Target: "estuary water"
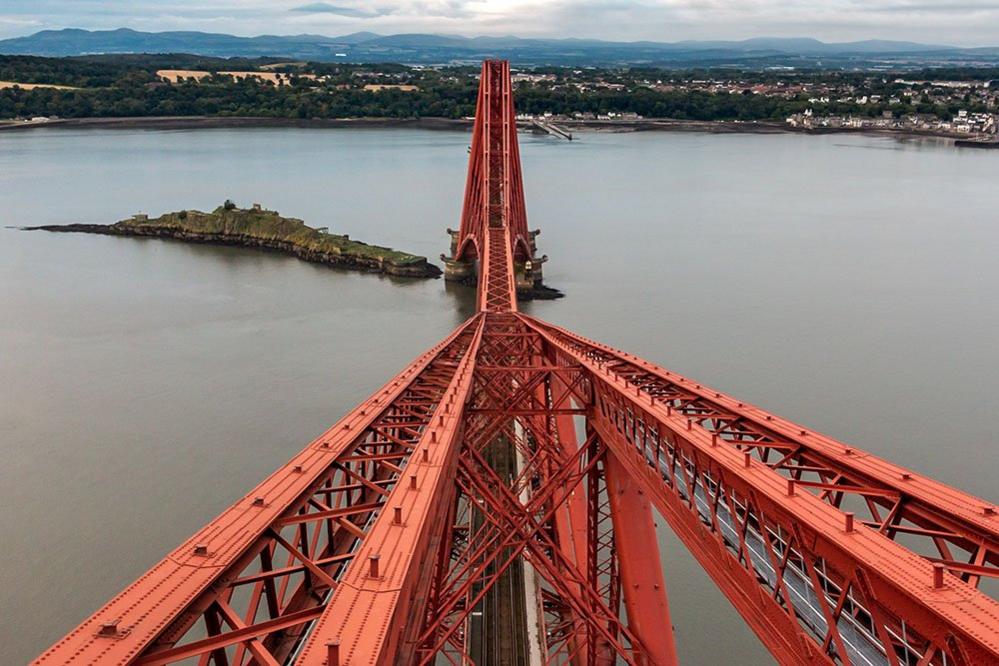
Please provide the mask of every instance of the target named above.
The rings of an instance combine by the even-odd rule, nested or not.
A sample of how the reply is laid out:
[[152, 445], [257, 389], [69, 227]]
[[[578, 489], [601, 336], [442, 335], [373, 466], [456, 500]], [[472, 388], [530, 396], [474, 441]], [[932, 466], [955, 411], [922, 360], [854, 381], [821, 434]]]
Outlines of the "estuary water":
[[[404, 281], [332, 270], [272, 254], [153, 240], [24, 232], [3, 227], [78, 222], [108, 223], [138, 212], [212, 208], [228, 198], [246, 206], [254, 202], [340, 233], [436, 258], [449, 244], [444, 228], [457, 226], [467, 157], [465, 133], [391, 129], [39, 130], [0, 133], [0, 533], [5, 555], [0, 575], [0, 662], [24, 663], [79, 622], [470, 314], [474, 300], [470, 290], [445, 288], [443, 281]], [[526, 304], [527, 312], [665, 365], [765, 408], [992, 500], [999, 499], [995, 419], [999, 408], [999, 152], [956, 149], [942, 142], [842, 136], [591, 133], [571, 142], [525, 135], [521, 140], [530, 227], [540, 227], [548, 283], [566, 292], [564, 300]], [[767, 664], [773, 661], [681, 544], [663, 529], [664, 565], [682, 664]]]

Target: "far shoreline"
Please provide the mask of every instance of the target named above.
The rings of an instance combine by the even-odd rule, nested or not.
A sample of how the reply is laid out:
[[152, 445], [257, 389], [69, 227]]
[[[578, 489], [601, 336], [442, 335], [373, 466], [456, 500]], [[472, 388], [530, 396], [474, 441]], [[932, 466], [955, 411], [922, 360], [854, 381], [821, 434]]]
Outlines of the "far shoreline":
[[250, 128], [287, 127], [314, 128], [358, 128], [403, 127], [440, 130], [471, 130], [472, 120], [435, 117], [419, 118], [383, 118], [369, 117], [365, 118], [303, 119], [277, 117], [237, 116], [143, 116], [139, 117], [116, 117], [72, 118], [42, 121], [0, 121], [0, 131], [12, 131], [38, 128], [55, 129], [166, 129]]
[[[63, 119], [40, 121], [0, 121], [0, 132], [42, 128], [51, 129], [135, 129], [182, 130], [224, 128], [406, 128], [446, 131], [471, 131], [473, 120], [436, 117], [410, 118], [382, 118], [378, 117], [311, 119], [221, 116], [145, 116], [141, 117], [108, 117]], [[847, 134], [886, 137], [899, 140], [920, 139], [936, 139], [959, 144], [978, 143], [982, 147], [999, 147], [999, 142], [973, 142], [968, 135], [927, 131], [860, 128], [801, 128], [774, 121], [708, 121], [648, 118], [631, 120], [557, 120], [556, 124], [574, 132], [630, 133], [635, 132], [688, 132], [718, 134], [791, 134], [814, 135]], [[530, 121], [520, 121], [521, 130], [530, 130]]]

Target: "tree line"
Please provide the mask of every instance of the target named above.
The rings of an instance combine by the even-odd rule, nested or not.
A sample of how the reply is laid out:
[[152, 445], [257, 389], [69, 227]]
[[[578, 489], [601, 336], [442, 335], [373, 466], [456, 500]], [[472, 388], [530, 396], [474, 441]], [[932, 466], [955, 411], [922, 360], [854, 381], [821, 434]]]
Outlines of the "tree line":
[[[437, 117], [458, 118], [474, 115], [477, 87], [476, 68], [410, 69], [400, 65], [371, 65], [309, 64], [309, 71], [329, 78], [320, 83], [293, 76], [298, 69], [274, 59], [223, 59], [184, 55], [120, 55], [71, 58], [0, 57], [0, 80], [60, 85], [77, 87], [73, 90], [7, 88], [0, 91], [0, 118], [55, 116], [65, 118], [171, 116], [233, 116], [306, 119], [356, 117], [401, 118]], [[733, 93], [696, 90], [662, 90], [630, 85], [625, 89], [592, 88], [583, 91], [574, 86], [522, 82], [517, 85], [517, 112], [555, 115], [633, 113], [650, 118], [670, 118], [694, 120], [780, 120], [811, 107], [817, 113], [877, 116], [888, 110], [896, 115], [918, 112], [949, 118], [957, 109], [925, 99], [907, 100], [900, 104], [809, 103], [806, 99], [752, 94], [747, 90]], [[292, 85], [278, 86], [251, 79], [238, 80], [216, 75], [201, 82], [164, 83], [156, 75], [156, 69], [255, 70], [264, 65], [292, 74]], [[380, 81], [388, 73], [392, 81], [418, 84], [417, 91], [385, 90], [373, 93], [359, 88], [366, 81]], [[610, 73], [625, 81], [657, 74], [635, 70], [623, 73]], [[689, 71], [678, 76], [686, 78], [705, 74]], [[557, 70], [560, 78], [570, 75], [572, 70]]]

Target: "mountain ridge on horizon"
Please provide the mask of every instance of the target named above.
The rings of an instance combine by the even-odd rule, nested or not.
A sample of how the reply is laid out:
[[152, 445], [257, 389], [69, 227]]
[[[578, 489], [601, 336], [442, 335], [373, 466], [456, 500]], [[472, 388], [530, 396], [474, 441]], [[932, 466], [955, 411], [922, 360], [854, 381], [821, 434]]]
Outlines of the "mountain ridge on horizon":
[[616, 64], [703, 63], [750, 60], [796, 61], [830, 57], [843, 60], [886, 57], [897, 59], [974, 58], [999, 59], [999, 47], [960, 47], [904, 41], [873, 39], [844, 42], [826, 42], [810, 37], [757, 37], [741, 40], [685, 40], [673, 42], [640, 41], [622, 42], [583, 38], [526, 38], [514, 36], [466, 36], [419, 33], [380, 34], [364, 31], [333, 37], [315, 34], [242, 36], [198, 31], [145, 32], [127, 28], [94, 31], [77, 28], [42, 30], [31, 35], [0, 40], [0, 54], [58, 57], [106, 54], [148, 53], [153, 54], [176, 53], [218, 57], [284, 57], [322, 61], [438, 63], [480, 59], [484, 57], [504, 57], [521, 64]]

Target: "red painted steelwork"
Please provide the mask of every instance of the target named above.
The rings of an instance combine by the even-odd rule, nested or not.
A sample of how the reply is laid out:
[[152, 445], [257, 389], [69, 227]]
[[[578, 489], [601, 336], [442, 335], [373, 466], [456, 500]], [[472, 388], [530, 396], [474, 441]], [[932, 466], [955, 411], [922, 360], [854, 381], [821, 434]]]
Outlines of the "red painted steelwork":
[[508, 61], [484, 61], [482, 68], [476, 111], [476, 120], [473, 130], [463, 209], [454, 259], [481, 258], [484, 251], [486, 228], [503, 226], [509, 230], [508, 243], [515, 259], [522, 261], [530, 257], [530, 236], [528, 231], [511, 83]]
[[[456, 257], [479, 260], [478, 313], [247, 495], [38, 658], [36, 664], [166, 664], [196, 658], [199, 665], [474, 663], [473, 653], [485, 663], [676, 664], [676, 654], [650, 505], [663, 516], [779, 663], [932, 666], [999, 664], [999, 604], [979, 589], [981, 580], [999, 573], [999, 518], [993, 505], [763, 411], [635, 357], [516, 312], [515, 263], [530, 257], [508, 63], [484, 62]], [[516, 631], [498, 638], [487, 625], [501, 621]]]
[[235, 664], [251, 657], [260, 663], [281, 663], [293, 654], [310, 625], [320, 615], [358, 551], [432, 421], [473, 338], [477, 322], [473, 319], [419, 358], [240, 501], [218, 517], [37, 659], [36, 664], [162, 664], [197, 655], [223, 664], [225, 647], [237, 646], [229, 661]]
[[430, 582], [440, 538], [449, 517], [448, 505], [462, 440], [463, 406], [468, 399], [473, 379], [472, 366], [482, 336], [481, 319], [472, 342], [457, 368], [436, 412], [437, 417], [423, 432], [417, 449], [429, 451], [426, 459], [416, 455], [416, 461], [404, 469], [409, 481], [395, 486], [386, 502], [399, 511], [381, 512], [354, 556], [360, 564], [378, 558], [380, 575], [373, 575], [370, 566], [351, 566], [317, 623], [296, 663], [322, 665], [327, 655], [327, 642], [339, 643], [339, 656], [344, 664], [406, 663], [411, 659], [427, 598], [425, 592]]
[[858, 521], [937, 563], [976, 587], [983, 576], [999, 578], [999, 521], [993, 504], [801, 426], [636, 357], [589, 340], [568, 331], [536, 320], [535, 324], [628, 383], [670, 409], [673, 414], [689, 420], [694, 429], [711, 435], [718, 444], [750, 453], [781, 476], [793, 480], [800, 493], [809, 493], [838, 508], [856, 512]]
[[[555, 539], [554, 516], [566, 505], [603, 456], [603, 447], [573, 446], [569, 453], [554, 434], [554, 406], [567, 404], [550, 392], [554, 377], [581, 404], [587, 394], [577, 366], [534, 362], [543, 352], [538, 337], [512, 315], [486, 314], [485, 332], [476, 362], [477, 370], [471, 399], [466, 408], [466, 427], [457, 480], [459, 516], [469, 507], [486, 507], [482, 525], [458, 520], [449, 557], [442, 560], [434, 587], [436, 599], [426, 620], [421, 663], [427, 663], [441, 652], [453, 663], [464, 663], [468, 658], [467, 624], [471, 613], [512, 564], [521, 558], [536, 571], [546, 584], [544, 610], [558, 607], [544, 633], [547, 659], [560, 663], [594, 651], [618, 654], [626, 663], [639, 663], [648, 657], [643, 647], [620, 618], [615, 603], [609, 603], [602, 590], [589, 583], [592, 577], [560, 548]], [[487, 462], [487, 451], [499, 442], [516, 449], [524, 463], [511, 478], [505, 478]]]
[[670, 666], [678, 663], [673, 632], [662, 629], [671, 625], [663, 573], [650, 503], [641, 485], [631, 478], [612, 452], [605, 454], [605, 475], [613, 525], [614, 547], [618, 554], [621, 584], [629, 624], [655, 663]]
[[[563, 353], [563, 362], [584, 365], [594, 387], [594, 408], [588, 415], [599, 437], [636, 482], [641, 483], [656, 507], [778, 660], [784, 663], [861, 663], [858, 650], [873, 649], [888, 664], [999, 664], [999, 603], [955, 576], [941, 584], [934, 563], [904, 547], [875, 526], [853, 527], [846, 514], [819, 494], [791, 491], [779, 468], [753, 456], [759, 440], [727, 442], [713, 428], [695, 424], [721, 417], [718, 410], [706, 411], [702, 401], [694, 412], [689, 400], [660, 390], [674, 380], [686, 386], [688, 380], [634, 357], [523, 316], [523, 320]], [[908, 498], [925, 515], [945, 516], [950, 524], [979, 525], [975, 538], [989, 541], [980, 547], [992, 549], [988, 523], [968, 514], [967, 507], [985, 504], [965, 494], [961, 502], [946, 501], [964, 494], [932, 481], [937, 491]], [[856, 451], [847, 457], [861, 457], [865, 471], [877, 468], [877, 458]], [[781, 420], [766, 414], [761, 419], [782, 428]], [[712, 401], [737, 402], [712, 391]], [[830, 441], [812, 432], [811, 439]], [[694, 391], [707, 391], [694, 383]]]

